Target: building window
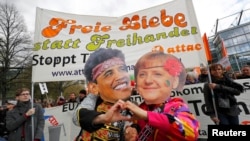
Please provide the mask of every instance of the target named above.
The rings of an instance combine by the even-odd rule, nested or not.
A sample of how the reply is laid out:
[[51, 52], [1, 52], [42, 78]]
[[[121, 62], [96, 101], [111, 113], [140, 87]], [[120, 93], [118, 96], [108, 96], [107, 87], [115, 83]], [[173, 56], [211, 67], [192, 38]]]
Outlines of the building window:
[[236, 51], [234, 47], [229, 47], [228, 49], [227, 47], [227, 51], [228, 55], [235, 54]]
[[234, 37], [237, 36], [244, 34], [244, 32], [242, 28], [235, 28], [233, 31], [234, 35], [233, 33]]
[[250, 25], [247, 25], [243, 27], [244, 32], [246, 33], [250, 33]]
[[248, 33], [247, 35], [246, 33], [246, 37], [248, 41], [249, 43], [250, 41], [250, 33]]
[[226, 39], [228, 40], [224, 40], [224, 43], [225, 47], [229, 47], [234, 45], [233, 42], [233, 40], [231, 39]]

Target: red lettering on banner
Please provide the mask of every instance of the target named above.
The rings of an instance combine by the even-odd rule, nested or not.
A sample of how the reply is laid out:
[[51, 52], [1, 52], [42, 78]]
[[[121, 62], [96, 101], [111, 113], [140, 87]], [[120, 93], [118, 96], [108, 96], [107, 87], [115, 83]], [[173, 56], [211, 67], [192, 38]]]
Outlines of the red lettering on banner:
[[76, 29], [79, 29], [82, 33], [99, 32], [107, 32], [111, 30], [111, 26], [103, 26], [102, 27], [101, 22], [96, 22], [96, 24], [94, 25], [78, 25], [76, 24], [76, 20], [67, 20], [60, 18], [52, 18], [49, 23], [49, 26], [45, 27], [41, 32], [44, 37], [51, 38], [57, 36], [61, 31], [63, 29], [68, 27], [69, 24], [70, 28], [69, 34], [74, 34]]
[[173, 16], [171, 15], [167, 15], [165, 9], [164, 9], [159, 13], [161, 13], [159, 17], [152, 17], [147, 20], [147, 16], [142, 16], [141, 20], [139, 15], [135, 15], [130, 18], [129, 17], [125, 17], [122, 22], [123, 26], [122, 26], [118, 29], [122, 30], [126, 30], [131, 29], [135, 30], [144, 29], [156, 27], [160, 26], [158, 25], [162, 25], [165, 27], [176, 26], [181, 27], [185, 27], [187, 26], [187, 22], [185, 19], [185, 15], [182, 13], [178, 13]]
[[[153, 28], [157, 27], [161, 25], [165, 27], [177, 26], [182, 28], [186, 27], [188, 23], [187, 23], [185, 15], [182, 13], [176, 13], [173, 15], [167, 14], [166, 10], [164, 9], [160, 11], [160, 15], [158, 16], [149, 17], [145, 16], [142, 16], [135, 14], [131, 17], [124, 17], [122, 21], [122, 25], [118, 28], [123, 31], [128, 29], [137, 30], [142, 29]], [[43, 29], [42, 29], [41, 33], [44, 37], [51, 38], [56, 36], [64, 29], [68, 28], [69, 30], [69, 34], [74, 34], [76, 30], [77, 31], [81, 31], [80, 32], [85, 34], [93, 32], [95, 33], [100, 32], [107, 32], [111, 30], [112, 29], [110, 25], [102, 25], [102, 23], [98, 21], [93, 25], [85, 25], [77, 24], [77, 21], [73, 19], [67, 19], [57, 18], [55, 17], [50, 19], [49, 24], [48, 26]]]
[[250, 125], [250, 121], [242, 121], [241, 124], [244, 125]]

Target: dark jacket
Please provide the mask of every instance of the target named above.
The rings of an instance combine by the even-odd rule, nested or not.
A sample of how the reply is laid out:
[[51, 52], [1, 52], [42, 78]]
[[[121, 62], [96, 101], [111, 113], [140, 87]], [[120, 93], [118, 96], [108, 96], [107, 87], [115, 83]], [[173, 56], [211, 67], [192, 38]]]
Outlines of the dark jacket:
[[2, 110], [0, 110], [0, 137], [4, 137], [7, 138], [8, 134], [8, 132], [6, 128], [6, 114], [8, 110], [6, 108]]
[[250, 78], [250, 76], [246, 75], [241, 75], [236, 78], [238, 79], [245, 79]]
[[[242, 93], [244, 89], [243, 86], [235, 82], [231, 79], [225, 75], [224, 76], [222, 79], [216, 79], [212, 77], [212, 83], [216, 83], [217, 84], [215, 88], [213, 89], [214, 97], [216, 108], [218, 113], [225, 114], [233, 116], [236, 116], [240, 114], [240, 110], [237, 105], [237, 101], [235, 97], [236, 96], [240, 95], [240, 93]], [[208, 83], [205, 83], [203, 88], [205, 104], [207, 109], [206, 114], [210, 116], [211, 117], [215, 117], [215, 112], [213, 103], [212, 94], [210, 89]], [[229, 99], [230, 107], [231, 108], [223, 108], [219, 107], [218, 98], [220, 97], [227, 98]]]
[[[94, 125], [92, 124], [95, 117], [107, 111], [113, 104], [106, 102], [104, 102], [99, 96], [96, 101], [95, 110], [90, 110], [83, 108], [80, 109], [78, 114], [79, 120], [80, 125], [83, 132], [79, 135], [83, 136], [83, 139], [81, 139], [85, 141], [94, 140], [110, 140], [115, 141], [119, 140], [120, 141], [124, 141], [124, 137], [123, 130], [125, 122], [125, 121], [114, 122], [109, 124], [100, 124]], [[126, 111], [124, 111], [123, 115], [127, 115]]]
[[[21, 141], [22, 132], [22, 128], [24, 127], [25, 139], [25, 141], [31, 141], [32, 137], [32, 126], [31, 117], [26, 117], [25, 114], [31, 107], [31, 103], [29, 101], [27, 102], [18, 102], [16, 106], [15, 106], [13, 110], [7, 112], [6, 119], [6, 126], [7, 128], [10, 132], [9, 136], [8, 141]], [[45, 123], [44, 116], [44, 112], [42, 106], [39, 104], [34, 103], [35, 113], [32, 117], [33, 117], [34, 121], [34, 139], [41, 139], [43, 135], [43, 132]]]
[[201, 83], [205, 82], [208, 82], [208, 74], [200, 74], [198, 77], [199, 82], [203, 82]]

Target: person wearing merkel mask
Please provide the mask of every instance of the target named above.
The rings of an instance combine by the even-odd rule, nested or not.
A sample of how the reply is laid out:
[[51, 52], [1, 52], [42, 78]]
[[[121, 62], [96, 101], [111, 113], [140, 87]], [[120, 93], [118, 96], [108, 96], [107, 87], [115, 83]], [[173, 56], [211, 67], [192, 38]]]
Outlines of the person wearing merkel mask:
[[[17, 103], [15, 107], [11, 110], [7, 112], [6, 119], [6, 128], [7, 128], [9, 132], [8, 141], [39, 141], [42, 139], [45, 122], [43, 109], [41, 105], [36, 103], [33, 104], [33, 107], [31, 107], [31, 101], [30, 90], [27, 88], [21, 88], [16, 91], [16, 98], [18, 102]], [[34, 129], [34, 135], [32, 138], [32, 129]], [[31, 116], [33, 116], [33, 125], [32, 123]], [[34, 140], [31, 139], [34, 137]]]
[[131, 94], [130, 78], [128, 73], [124, 55], [120, 50], [114, 49], [109, 48], [109, 49], [100, 48], [91, 54], [88, 59], [85, 65], [84, 70], [84, 74], [88, 82], [88, 87], [90, 92], [87, 96], [81, 103], [75, 111], [73, 115], [73, 122], [81, 127], [81, 131], [78, 136], [76, 140], [78, 141], [82, 140], [86, 141], [95, 140], [106, 140], [122, 141], [124, 140], [123, 133], [123, 129], [125, 122], [122, 120], [128, 120], [126, 110], [121, 109], [123, 103], [116, 102], [119, 100], [128, 100]]
[[125, 129], [125, 137], [127, 141], [136, 141], [134, 140], [143, 141], [193, 141], [197, 140], [198, 136], [199, 123], [195, 116], [191, 113], [187, 104], [182, 98], [178, 97], [171, 97], [171, 93], [173, 90], [180, 91], [182, 90], [185, 83], [186, 76], [186, 72], [184, 66], [180, 60], [174, 56], [170, 54], [166, 54], [162, 52], [151, 52], [142, 56], [137, 62], [135, 66], [135, 73], [136, 89], [143, 99], [145, 101], [138, 106], [130, 101], [126, 101], [125, 107], [131, 111], [133, 115], [132, 118], [135, 119], [135, 125], [129, 126]]

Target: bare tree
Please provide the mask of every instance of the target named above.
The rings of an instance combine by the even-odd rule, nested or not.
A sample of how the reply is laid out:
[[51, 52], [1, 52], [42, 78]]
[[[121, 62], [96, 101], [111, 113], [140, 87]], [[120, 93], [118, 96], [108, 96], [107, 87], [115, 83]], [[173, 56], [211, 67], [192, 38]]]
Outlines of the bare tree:
[[9, 4], [6, 2], [0, 2], [0, 57], [0, 85], [2, 97], [3, 102], [6, 98], [6, 95], [11, 85], [10, 85], [13, 80], [15, 80], [22, 71], [27, 65], [31, 66], [31, 55], [32, 45], [31, 38], [28, 32], [22, 16], [19, 13], [16, 8], [13, 4]]

